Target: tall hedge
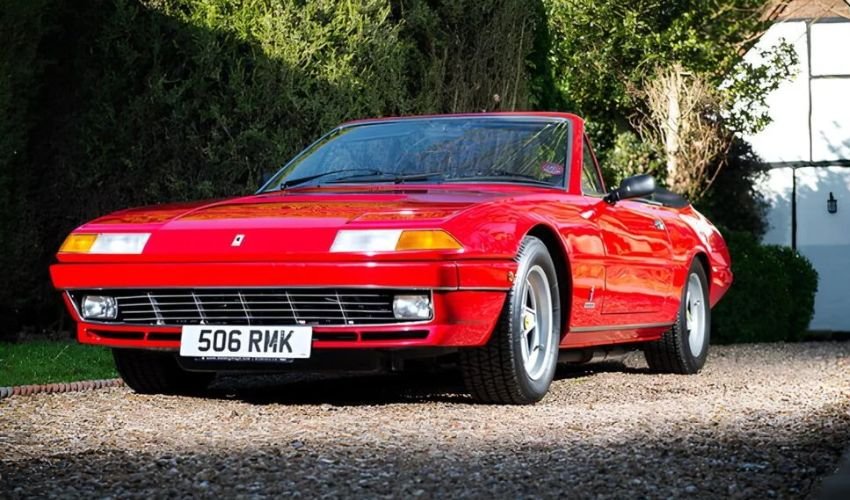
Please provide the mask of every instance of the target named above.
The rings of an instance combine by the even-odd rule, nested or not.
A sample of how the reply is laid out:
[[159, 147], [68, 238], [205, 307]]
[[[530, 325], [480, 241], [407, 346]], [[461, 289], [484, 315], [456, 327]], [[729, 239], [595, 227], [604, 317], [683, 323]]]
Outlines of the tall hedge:
[[524, 108], [533, 102], [530, 71], [541, 9], [523, 0], [357, 0], [87, 0], [4, 0], [0, 13], [0, 260], [4, 276], [0, 286], [0, 334], [12, 332], [23, 323], [43, 323], [52, 320], [60, 309], [47, 277], [47, 266], [67, 231], [95, 216], [128, 206], [233, 195], [254, 191], [264, 173], [272, 171], [325, 130], [351, 118], [431, 112]]
[[[547, 54], [548, 46], [542, 45], [538, 37], [545, 29], [544, 10], [540, 1], [492, 0], [445, 0], [438, 2], [426, 0], [394, 1], [403, 24], [402, 36], [418, 49], [411, 57], [408, 68], [413, 84], [412, 92], [417, 109], [452, 113], [457, 112], [526, 109], [542, 99], [530, 90], [536, 84], [530, 80], [541, 71], [530, 73], [529, 69]], [[547, 92], [538, 82], [535, 91], [540, 94]], [[539, 58], [530, 58], [536, 44]]]
[[734, 283], [730, 290], [715, 308], [712, 317], [713, 340], [722, 343], [749, 342], [790, 341], [800, 340], [806, 332], [814, 313], [814, 301], [818, 283], [818, 275], [810, 261], [790, 248], [773, 245], [761, 245], [751, 233], [740, 231], [725, 231], [724, 235], [731, 254]]
[[43, 302], [41, 293], [44, 271], [38, 269], [33, 255], [38, 254], [43, 244], [37, 220], [39, 213], [30, 187], [38, 176], [31, 161], [29, 141], [39, 119], [37, 99], [42, 87], [45, 68], [51, 63], [39, 55], [39, 42], [52, 28], [52, 17], [47, 12], [48, 0], [4, 2], [0, 11], [0, 273], [0, 334], [18, 326], [16, 312], [25, 305]]

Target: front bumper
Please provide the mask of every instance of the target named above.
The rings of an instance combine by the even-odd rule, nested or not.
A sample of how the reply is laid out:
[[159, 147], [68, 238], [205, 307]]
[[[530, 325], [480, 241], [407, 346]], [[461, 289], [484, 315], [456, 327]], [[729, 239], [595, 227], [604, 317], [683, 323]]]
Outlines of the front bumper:
[[[62, 263], [53, 265], [50, 270], [54, 286], [59, 290], [131, 288], [135, 289], [236, 287], [245, 288], [279, 287], [416, 289], [432, 291], [434, 315], [430, 321], [379, 325], [313, 326], [313, 349], [441, 347], [480, 346], [487, 342], [499, 316], [516, 268], [514, 261], [479, 261], [421, 262], [301, 263], [104, 263], [100, 264]], [[126, 348], [179, 349], [181, 328], [177, 326], [157, 326], [97, 323], [82, 320], [66, 292], [63, 296], [69, 311], [77, 322], [77, 338], [83, 343]]]

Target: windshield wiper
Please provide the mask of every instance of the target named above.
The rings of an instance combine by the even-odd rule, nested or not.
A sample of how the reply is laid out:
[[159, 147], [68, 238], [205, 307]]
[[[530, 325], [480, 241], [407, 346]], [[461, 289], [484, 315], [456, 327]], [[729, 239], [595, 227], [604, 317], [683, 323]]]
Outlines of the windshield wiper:
[[358, 174], [342, 177], [329, 181], [329, 183], [364, 182], [371, 182], [377, 180], [387, 180], [399, 184], [409, 181], [424, 180], [434, 178], [443, 179], [443, 172], [428, 172], [403, 175], [387, 172], [379, 172], [377, 173], [368, 173]]
[[280, 190], [295, 186], [327, 176], [332, 175], [355, 171], [362, 171], [365, 173], [357, 175], [383, 175], [382, 171], [376, 169], [362, 168], [358, 168], [354, 169], [343, 169], [333, 170], [312, 175], [291, 179], [285, 180], [279, 184], [277, 189]]
[[488, 181], [486, 180], [504, 181], [508, 180], [512, 181], [537, 184], [551, 187], [555, 187], [553, 184], [536, 178], [534, 176], [516, 173], [501, 172], [498, 172], [487, 175], [483, 175], [450, 178], [449, 181], [470, 181], [475, 180]]

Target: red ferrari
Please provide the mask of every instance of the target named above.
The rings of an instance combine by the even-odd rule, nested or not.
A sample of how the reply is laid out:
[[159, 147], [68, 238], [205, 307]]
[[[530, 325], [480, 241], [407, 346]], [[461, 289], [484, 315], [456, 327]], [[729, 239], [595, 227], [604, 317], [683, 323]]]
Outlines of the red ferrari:
[[457, 361], [470, 394], [482, 403], [534, 403], [546, 395], [558, 362], [584, 362], [603, 352], [642, 349], [651, 370], [673, 373], [694, 374], [704, 365], [708, 351], [711, 309], [733, 282], [728, 251], [717, 229], [681, 197], [656, 190], [652, 176], [632, 177], [607, 191], [580, 117], [564, 113], [497, 113], [364, 120], [338, 126], [299, 154], [252, 195], [218, 201], [163, 205], [120, 211], [88, 222], [71, 233], [61, 247], [50, 274], [77, 323], [79, 342], [112, 347], [118, 371], [131, 389], [146, 393], [181, 393], [201, 390], [220, 372], [332, 369], [399, 370], [417, 360], [438, 358]]

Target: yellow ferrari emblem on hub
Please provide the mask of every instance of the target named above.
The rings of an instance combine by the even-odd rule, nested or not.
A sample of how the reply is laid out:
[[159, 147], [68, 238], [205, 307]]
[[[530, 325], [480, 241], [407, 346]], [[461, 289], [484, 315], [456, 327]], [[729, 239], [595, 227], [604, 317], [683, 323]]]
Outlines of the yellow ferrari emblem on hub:
[[535, 318], [533, 315], [529, 314], [525, 314], [523, 317], [523, 330], [526, 331], [530, 330], [534, 325], [535, 323]]

